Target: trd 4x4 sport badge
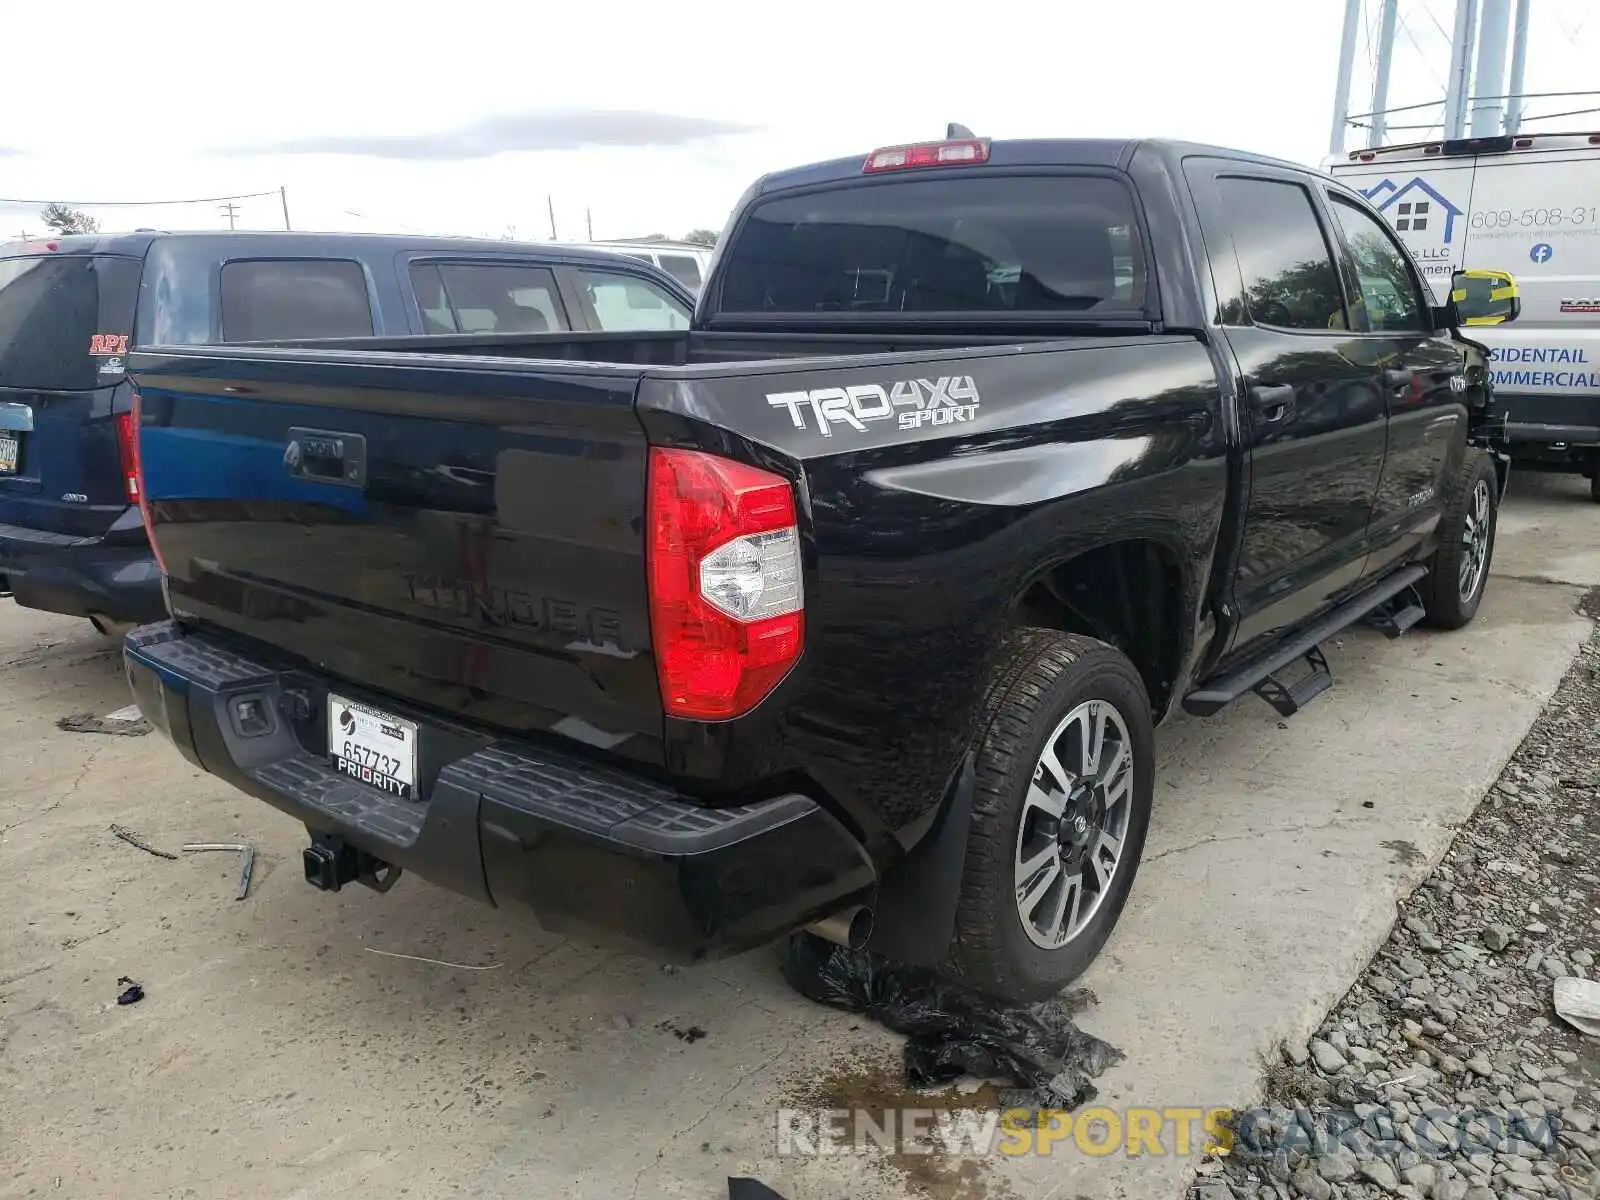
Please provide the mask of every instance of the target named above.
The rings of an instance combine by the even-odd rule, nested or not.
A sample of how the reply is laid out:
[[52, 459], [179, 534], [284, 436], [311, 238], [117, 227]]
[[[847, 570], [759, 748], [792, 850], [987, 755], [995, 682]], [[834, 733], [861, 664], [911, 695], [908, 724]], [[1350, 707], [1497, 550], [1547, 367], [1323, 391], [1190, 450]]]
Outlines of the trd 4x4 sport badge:
[[981, 400], [971, 375], [897, 381], [887, 387], [877, 384], [846, 385], [809, 390], [767, 394], [767, 403], [776, 408], [787, 408], [795, 429], [807, 429], [808, 412], [821, 436], [833, 437], [833, 425], [842, 425], [864, 433], [868, 423], [896, 419], [900, 430], [910, 430], [974, 420]]

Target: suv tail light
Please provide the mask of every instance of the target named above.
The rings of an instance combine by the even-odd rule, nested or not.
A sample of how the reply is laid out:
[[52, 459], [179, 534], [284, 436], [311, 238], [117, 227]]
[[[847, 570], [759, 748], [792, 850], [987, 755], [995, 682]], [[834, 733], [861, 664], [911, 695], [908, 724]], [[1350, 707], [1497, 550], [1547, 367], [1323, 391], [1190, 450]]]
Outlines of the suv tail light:
[[127, 498], [139, 506], [142, 520], [152, 552], [159, 568], [165, 573], [164, 561], [155, 536], [150, 508], [145, 486], [140, 441], [142, 398], [134, 391], [131, 411], [116, 415], [118, 443]]
[[121, 469], [126, 499], [131, 503], [139, 503], [142, 491], [137, 436], [137, 398], [134, 411], [119, 413], [114, 417]]
[[788, 480], [771, 472], [703, 452], [655, 447], [649, 454], [647, 567], [652, 634], [664, 709], [671, 716], [702, 720], [730, 719], [749, 711], [776, 686], [800, 657], [803, 644], [803, 600], [800, 550], [794, 491]]

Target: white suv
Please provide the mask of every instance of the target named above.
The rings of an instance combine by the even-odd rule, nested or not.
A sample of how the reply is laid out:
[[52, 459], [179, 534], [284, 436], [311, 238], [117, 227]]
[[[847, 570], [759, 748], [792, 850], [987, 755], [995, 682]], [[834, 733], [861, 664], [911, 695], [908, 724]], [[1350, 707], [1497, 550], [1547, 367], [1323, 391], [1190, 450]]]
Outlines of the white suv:
[[667, 273], [695, 294], [699, 292], [708, 269], [712, 251], [707, 247], [692, 243], [661, 241], [623, 241], [581, 243], [586, 247], [629, 256], [648, 262]]

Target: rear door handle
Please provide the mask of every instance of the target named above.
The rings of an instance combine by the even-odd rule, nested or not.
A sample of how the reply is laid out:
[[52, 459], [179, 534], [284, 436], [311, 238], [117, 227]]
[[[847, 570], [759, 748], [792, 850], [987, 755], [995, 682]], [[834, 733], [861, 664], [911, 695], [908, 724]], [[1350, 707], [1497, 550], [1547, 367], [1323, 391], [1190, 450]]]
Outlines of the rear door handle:
[[1276, 424], [1288, 419], [1295, 413], [1295, 389], [1291, 384], [1278, 385], [1255, 385], [1248, 390], [1252, 407], [1266, 424]]
[[1387, 369], [1382, 373], [1385, 385], [1394, 390], [1401, 390], [1409, 388], [1414, 380], [1414, 371], [1407, 369]]

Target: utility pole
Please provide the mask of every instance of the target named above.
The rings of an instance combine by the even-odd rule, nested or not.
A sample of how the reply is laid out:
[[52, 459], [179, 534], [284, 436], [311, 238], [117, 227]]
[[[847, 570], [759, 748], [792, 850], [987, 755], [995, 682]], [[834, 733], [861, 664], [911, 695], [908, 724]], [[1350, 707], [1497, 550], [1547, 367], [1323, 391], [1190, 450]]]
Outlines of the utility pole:
[[1346, 5], [1335, 98], [1335, 107], [1330, 145], [1330, 154], [1337, 155], [1343, 152], [1346, 128], [1350, 109], [1350, 93], [1354, 59], [1362, 9], [1362, 0], [1346, 0]]
[[558, 236], [556, 226], [556, 222], [553, 204], [553, 197], [547, 194], [547, 207], [549, 216], [551, 241], [558, 241]]
[[592, 222], [592, 213], [590, 208], [586, 207], [585, 213], [587, 236], [588, 240], [592, 242], [594, 238]]
[[1448, 141], [1461, 138], [1464, 131], [1468, 97], [1471, 91], [1472, 53], [1476, 33], [1478, 0], [1457, 0], [1444, 122], [1444, 136]]
[[280, 186], [279, 190], [285, 231], [290, 231], [292, 228], [290, 221], [289, 209], [287, 203], [286, 190], [286, 186]]
[[1512, 46], [1510, 77], [1504, 122], [1504, 133], [1514, 135], [1519, 131], [1523, 110], [1522, 94], [1524, 87], [1531, 0], [1517, 0]]
[[1498, 135], [1501, 127], [1506, 65], [1506, 41], [1511, 12], [1511, 0], [1480, 0], [1481, 10], [1473, 88], [1477, 98], [1472, 106], [1470, 131], [1473, 138]]
[[1386, 109], [1398, 15], [1399, 0], [1382, 0], [1379, 38], [1372, 96], [1368, 148], [1381, 147], [1386, 137]]
[[236, 218], [238, 210], [238, 206], [231, 202], [220, 205], [219, 211], [227, 217], [229, 224], [230, 231], [236, 230]]

